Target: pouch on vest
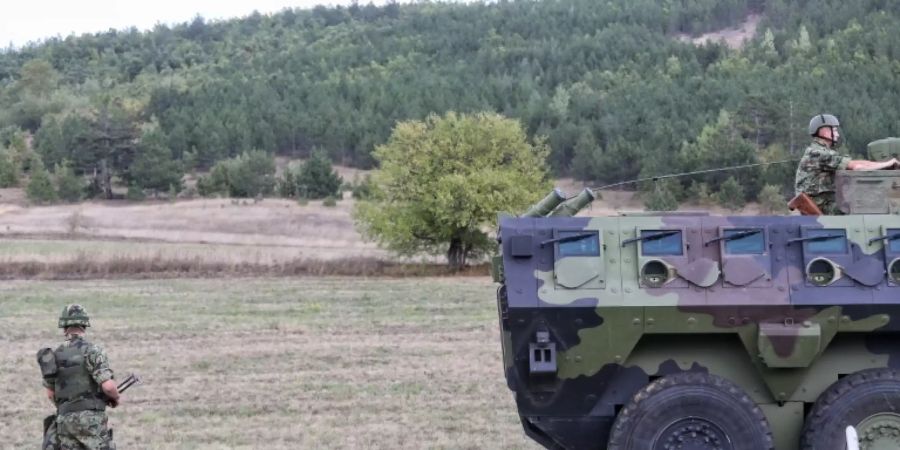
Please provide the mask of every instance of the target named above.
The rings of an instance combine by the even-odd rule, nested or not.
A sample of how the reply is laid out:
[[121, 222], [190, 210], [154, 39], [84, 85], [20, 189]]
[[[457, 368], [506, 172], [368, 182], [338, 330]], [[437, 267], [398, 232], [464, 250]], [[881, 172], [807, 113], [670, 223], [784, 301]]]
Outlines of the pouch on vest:
[[49, 378], [55, 376], [58, 371], [55, 354], [51, 348], [43, 348], [37, 352], [37, 359], [43, 378]]

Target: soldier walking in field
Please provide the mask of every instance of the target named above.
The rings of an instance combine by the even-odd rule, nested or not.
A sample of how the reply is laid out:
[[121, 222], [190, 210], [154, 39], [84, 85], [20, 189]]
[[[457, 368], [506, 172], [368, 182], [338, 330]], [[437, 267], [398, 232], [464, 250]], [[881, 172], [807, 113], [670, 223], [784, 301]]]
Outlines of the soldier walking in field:
[[85, 340], [85, 329], [90, 326], [88, 314], [81, 305], [73, 304], [63, 308], [59, 318], [59, 328], [64, 329], [65, 341], [55, 349], [45, 348], [38, 352], [38, 359], [47, 396], [58, 407], [54, 422], [51, 416], [45, 424], [45, 438], [42, 450], [114, 450], [115, 446], [112, 440], [112, 432], [108, 427], [108, 418], [105, 411], [107, 406], [114, 408], [119, 404], [119, 392], [106, 354], [102, 348]]
[[806, 194], [816, 204], [823, 214], [829, 215], [842, 213], [837, 209], [835, 198], [835, 171], [840, 170], [875, 170], [890, 169], [900, 166], [900, 162], [894, 158], [890, 160], [879, 162], [863, 160], [853, 160], [848, 156], [840, 154], [835, 150], [841, 145], [839, 120], [832, 114], [820, 114], [813, 117], [810, 122], [808, 132], [813, 137], [813, 141], [805, 151], [799, 163], [795, 178], [795, 195]]

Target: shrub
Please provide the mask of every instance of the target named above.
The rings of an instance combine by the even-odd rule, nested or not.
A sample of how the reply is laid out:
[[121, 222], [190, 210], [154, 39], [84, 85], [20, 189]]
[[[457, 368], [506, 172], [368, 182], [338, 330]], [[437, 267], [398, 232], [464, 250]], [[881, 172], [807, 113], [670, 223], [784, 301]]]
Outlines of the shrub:
[[170, 184], [168, 192], [168, 199], [172, 201], [176, 200], [180, 191], [179, 186], [181, 184], [179, 181], [178, 185], [173, 183], [174, 184]]
[[372, 183], [371, 176], [367, 174], [360, 182], [351, 184], [352, 198], [359, 200], [365, 200], [370, 198], [372, 194]]
[[85, 192], [85, 184], [82, 178], [76, 175], [68, 162], [64, 160], [61, 164], [56, 165], [54, 171], [56, 179], [58, 197], [63, 201], [72, 203], [80, 201], [83, 197]]
[[126, 194], [126, 199], [133, 201], [143, 201], [146, 197], [143, 187], [133, 182], [133, 183], [129, 185], [128, 190]]
[[0, 188], [14, 187], [18, 185], [19, 179], [19, 173], [18, 169], [7, 151], [0, 149]]
[[694, 181], [690, 186], [688, 190], [688, 197], [696, 202], [700, 205], [707, 206], [714, 203], [714, 199], [707, 183]]
[[743, 189], [741, 186], [733, 176], [731, 176], [724, 182], [722, 184], [719, 191], [716, 195], [716, 199], [719, 205], [733, 211], [740, 209], [745, 205], [745, 194]]
[[645, 209], [651, 211], [675, 211], [678, 207], [678, 202], [673, 192], [663, 186], [661, 186], [645, 194]]
[[765, 214], [778, 214], [786, 212], [786, 200], [777, 186], [771, 185], [765, 185], [758, 195], [758, 199], [760, 206], [760, 211]]
[[274, 178], [275, 166], [272, 156], [262, 151], [255, 150], [250, 152], [246, 152], [237, 157], [218, 162], [212, 169], [208, 176], [202, 177], [198, 180], [198, 190], [201, 195], [206, 196], [224, 195], [235, 197], [250, 198], [271, 193], [275, 184]]
[[331, 196], [335, 197], [339, 196], [343, 180], [333, 169], [330, 161], [324, 152], [317, 151], [313, 153], [312, 157], [300, 165], [288, 166], [278, 184], [279, 194], [284, 197], [305, 197], [311, 199], [321, 199]]
[[33, 202], [40, 204], [45, 203], [51, 203], [57, 200], [57, 193], [48, 172], [38, 158], [31, 167], [31, 177], [26, 189], [27, 198]]

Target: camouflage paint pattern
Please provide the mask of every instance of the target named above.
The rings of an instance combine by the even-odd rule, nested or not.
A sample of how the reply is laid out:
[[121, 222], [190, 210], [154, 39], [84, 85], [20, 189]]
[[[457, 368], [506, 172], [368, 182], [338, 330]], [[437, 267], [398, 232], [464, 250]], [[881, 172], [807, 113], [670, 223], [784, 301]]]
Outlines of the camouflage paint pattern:
[[[684, 371], [702, 371], [722, 376], [742, 387], [767, 415], [779, 449], [796, 448], [803, 421], [804, 405], [811, 403], [840, 376], [869, 368], [900, 368], [900, 349], [895, 333], [900, 332], [900, 241], [871, 240], [900, 230], [900, 217], [888, 215], [731, 217], [677, 214], [665, 215], [626, 215], [615, 217], [501, 217], [499, 231], [503, 266], [494, 270], [501, 285], [497, 292], [505, 373], [527, 435], [548, 448], [585, 449], [604, 448], [617, 410], [654, 378]], [[529, 359], [538, 331], [547, 332], [556, 350], [557, 371], [551, 375], [530, 373]], [[628, 240], [665, 231], [679, 231], [681, 246], [659, 255], [649, 242]], [[725, 234], [752, 232], [760, 246], [753, 251], [729, 250]], [[586, 242], [597, 237], [600, 252], [574, 255], [560, 250], [569, 242]], [[803, 240], [824, 234], [846, 237]]]
[[900, 212], [900, 184], [895, 170], [881, 170], [877, 171], [838, 171], [836, 178], [836, 207], [845, 214], [895, 214]]
[[[895, 214], [900, 213], [900, 185], [896, 170], [856, 171], [837, 170], [835, 178], [835, 197], [837, 209], [846, 214]], [[900, 157], [900, 138], [891, 137], [871, 142], [867, 145], [869, 159], [875, 161], [882, 161]]]

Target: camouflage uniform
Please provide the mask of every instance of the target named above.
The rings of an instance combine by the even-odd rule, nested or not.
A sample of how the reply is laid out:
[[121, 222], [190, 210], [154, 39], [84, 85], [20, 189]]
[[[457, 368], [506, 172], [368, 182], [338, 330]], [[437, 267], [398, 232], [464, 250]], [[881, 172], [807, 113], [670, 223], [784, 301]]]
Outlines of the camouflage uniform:
[[60, 450], [77, 450], [81, 449], [100, 450], [115, 450], [115, 446], [112, 440], [112, 436], [108, 426], [108, 419], [106, 413], [102, 411], [83, 411], [57, 416], [57, 431], [60, 444]]
[[826, 215], [837, 215], [842, 214], [837, 208], [835, 197], [835, 170], [845, 170], [851, 159], [850, 157], [842, 155], [818, 142], [813, 142], [806, 150], [798, 166], [795, 178], [795, 194], [806, 193]]
[[[71, 401], [56, 405], [62, 411], [57, 417], [56, 421], [59, 444], [61, 450], [89, 449], [94, 450], [114, 450], [111, 433], [107, 426], [108, 420], [105, 410], [105, 406], [101, 407], [99, 402], [95, 403], [90, 409], [73, 412], [65, 412], [66, 406]], [[54, 353], [60, 353], [66, 349], [75, 348], [79, 349], [83, 355], [83, 367], [95, 384], [95, 389], [100, 392], [99, 387], [104, 382], [114, 378], [113, 373], [109, 366], [107, 355], [102, 348], [87, 341], [81, 335], [66, 335], [66, 341], [59, 346]], [[56, 377], [45, 377], [43, 383], [45, 387], [58, 391], [66, 382]]]
[[[41, 367], [44, 388], [54, 390], [57, 415], [54, 423], [49, 425], [42, 449], [81, 450], [115, 450], [111, 431], [108, 427], [108, 420], [105, 410], [107, 400], [101, 388], [103, 383], [114, 378], [107, 356], [102, 348], [87, 341], [79, 334], [66, 334], [66, 340], [54, 350], [47, 348], [38, 352], [38, 362]], [[79, 305], [68, 305], [60, 316], [60, 328], [75, 326], [86, 327], [91, 326], [86, 311]]]

